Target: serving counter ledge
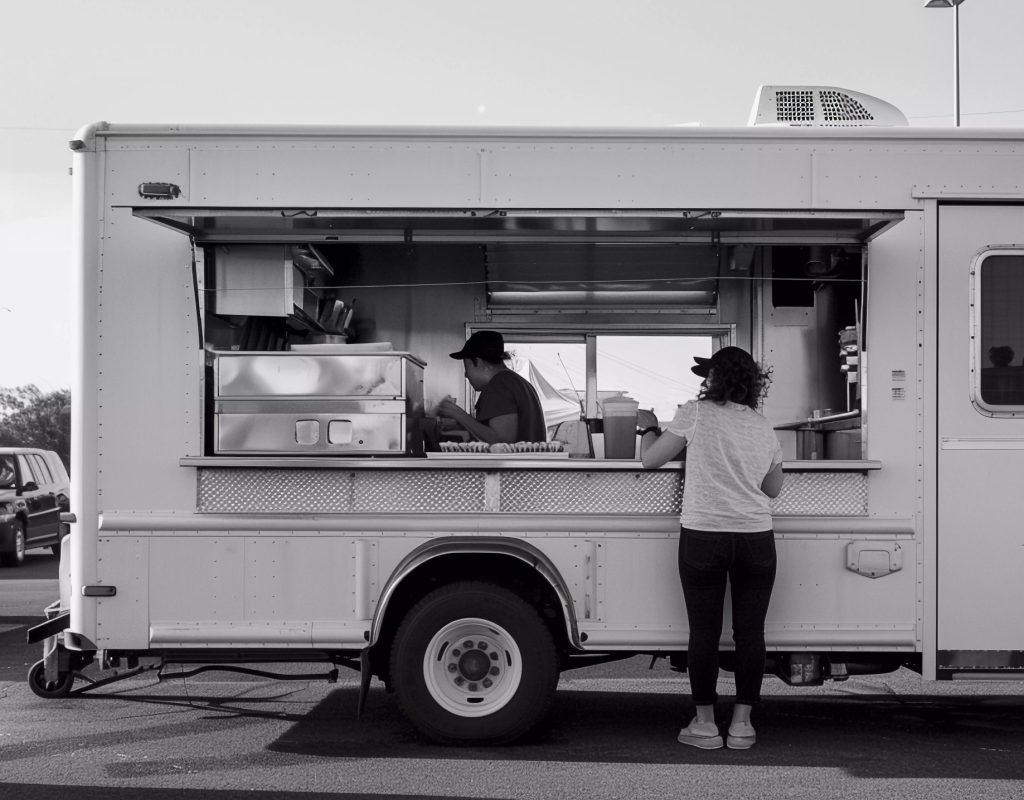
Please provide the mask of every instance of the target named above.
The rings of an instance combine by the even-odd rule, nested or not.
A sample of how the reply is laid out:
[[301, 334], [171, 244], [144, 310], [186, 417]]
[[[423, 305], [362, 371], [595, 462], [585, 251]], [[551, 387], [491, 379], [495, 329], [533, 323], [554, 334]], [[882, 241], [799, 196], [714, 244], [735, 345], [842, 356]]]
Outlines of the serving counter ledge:
[[[499, 456], [490, 457], [482, 456], [433, 460], [425, 458], [391, 457], [367, 458], [339, 457], [224, 456], [206, 457], [191, 456], [180, 458], [180, 466], [206, 468], [335, 469], [370, 470], [501, 470], [600, 471], [648, 471], [636, 459], [543, 458], [526, 458], [504, 459]], [[864, 472], [882, 469], [882, 462], [867, 460], [799, 460], [783, 462], [784, 472]], [[661, 471], [677, 471], [683, 468], [685, 462], [671, 461], [657, 469]]]

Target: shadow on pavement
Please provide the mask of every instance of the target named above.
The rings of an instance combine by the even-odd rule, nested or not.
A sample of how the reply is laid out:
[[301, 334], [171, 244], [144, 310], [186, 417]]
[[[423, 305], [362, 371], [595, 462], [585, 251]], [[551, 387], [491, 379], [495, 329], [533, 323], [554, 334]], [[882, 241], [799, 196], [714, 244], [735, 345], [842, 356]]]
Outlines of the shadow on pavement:
[[[750, 751], [699, 751], [676, 743], [675, 734], [692, 710], [683, 696], [617, 692], [562, 691], [557, 694], [548, 723], [531, 741], [501, 748], [454, 748], [438, 746], [420, 739], [401, 715], [394, 700], [380, 692], [372, 693], [362, 722], [355, 721], [357, 690], [338, 688], [269, 747], [272, 751], [324, 757], [363, 757], [465, 759], [672, 764], [687, 763], [841, 768], [856, 777], [1024, 779], [1024, 698], [1019, 696], [953, 697], [911, 696], [765, 697], [755, 719], [759, 732], [759, 743]], [[728, 703], [723, 703], [719, 721], [728, 713]]]
[[[179, 788], [172, 789], [98, 786], [74, 786], [4, 783], [0, 782], [0, 796], [7, 800], [137, 800], [141, 797], [151, 800], [173, 800], [195, 798], [209, 798], [213, 800], [241, 800], [245, 798], [271, 798], [285, 800], [373, 800], [392, 795], [372, 794], [240, 790], [189, 789]], [[439, 796], [417, 795], [403, 795], [403, 800], [440, 800]], [[468, 800], [445, 795], [443, 800]]]

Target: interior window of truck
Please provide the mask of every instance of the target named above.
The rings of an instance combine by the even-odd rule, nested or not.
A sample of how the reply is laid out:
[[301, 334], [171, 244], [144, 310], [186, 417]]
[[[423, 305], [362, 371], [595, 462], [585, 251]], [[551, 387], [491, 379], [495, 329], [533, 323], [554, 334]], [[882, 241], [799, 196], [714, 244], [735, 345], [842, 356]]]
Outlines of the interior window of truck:
[[[714, 337], [707, 335], [590, 334], [566, 336], [570, 341], [516, 341], [516, 333], [505, 333], [507, 349], [513, 357], [510, 366], [534, 385], [542, 397], [549, 427], [558, 422], [578, 418], [587, 408], [588, 374], [596, 390], [596, 400], [599, 416], [601, 406], [607, 398], [626, 396], [636, 400], [642, 409], [653, 409], [662, 425], [671, 420], [678, 405], [696, 397], [702, 381], [690, 371], [694, 356], [710, 356], [714, 347]], [[591, 366], [587, 364], [586, 338], [595, 339], [596, 358]], [[558, 420], [551, 417], [557, 412]]]
[[1024, 317], [1020, 310], [1024, 300], [1024, 255], [993, 254], [982, 258], [977, 269], [978, 288], [976, 292], [976, 359], [977, 391], [983, 405], [987, 407], [1024, 407]]
[[581, 337], [572, 342], [517, 342], [512, 338], [506, 337], [506, 348], [512, 357], [508, 366], [533, 384], [541, 397], [547, 429], [552, 430], [560, 423], [580, 419], [585, 409], [587, 379], [586, 368], [586, 346]]
[[625, 395], [637, 401], [641, 409], [652, 409], [663, 426], [674, 417], [677, 406], [695, 398], [700, 390], [701, 379], [689, 370], [694, 365], [693, 356], [709, 357], [712, 353], [712, 339], [708, 336], [632, 336], [598, 335], [596, 369], [598, 400], [599, 404], [609, 397]]

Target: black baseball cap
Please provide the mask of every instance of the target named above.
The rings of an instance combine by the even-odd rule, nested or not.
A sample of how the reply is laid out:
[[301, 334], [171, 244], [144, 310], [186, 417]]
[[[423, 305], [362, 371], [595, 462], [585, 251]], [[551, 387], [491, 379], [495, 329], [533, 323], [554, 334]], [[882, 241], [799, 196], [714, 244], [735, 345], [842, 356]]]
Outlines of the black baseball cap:
[[733, 360], [740, 360], [751, 361], [753, 360], [749, 353], [742, 348], [731, 346], [727, 346], [715, 352], [710, 358], [694, 356], [695, 363], [697, 364], [690, 368], [693, 373], [703, 378], [707, 378], [713, 368], [723, 363]]
[[502, 333], [495, 331], [483, 330], [473, 333], [466, 341], [461, 350], [450, 354], [451, 358], [456, 359], [481, 358], [492, 363], [496, 363], [511, 357], [509, 353], [505, 352]]

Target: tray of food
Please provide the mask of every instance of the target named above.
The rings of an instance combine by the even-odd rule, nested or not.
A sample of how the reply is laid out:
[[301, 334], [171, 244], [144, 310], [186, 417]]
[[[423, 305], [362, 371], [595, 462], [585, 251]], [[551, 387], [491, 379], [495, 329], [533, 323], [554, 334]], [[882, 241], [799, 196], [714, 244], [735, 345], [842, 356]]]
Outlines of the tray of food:
[[426, 457], [431, 458], [497, 457], [502, 458], [568, 458], [569, 454], [564, 448], [564, 443], [557, 441], [549, 442], [525, 442], [488, 444], [483, 442], [440, 442], [441, 452], [427, 452]]

